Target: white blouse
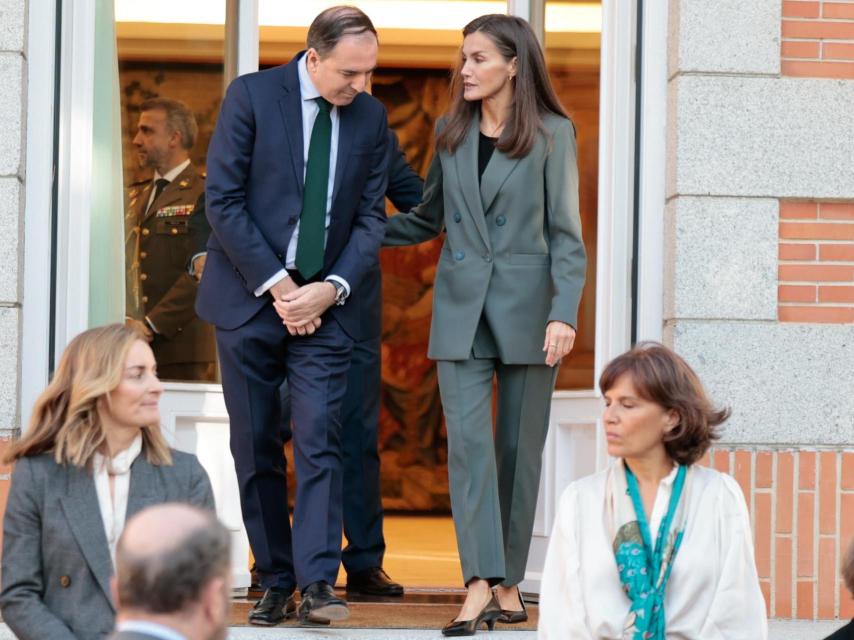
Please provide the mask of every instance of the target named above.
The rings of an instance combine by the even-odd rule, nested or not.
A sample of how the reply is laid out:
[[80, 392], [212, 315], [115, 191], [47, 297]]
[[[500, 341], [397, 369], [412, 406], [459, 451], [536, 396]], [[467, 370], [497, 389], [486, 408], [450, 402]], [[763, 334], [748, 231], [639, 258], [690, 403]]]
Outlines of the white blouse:
[[[665, 594], [666, 635], [667, 640], [767, 640], [767, 616], [755, 566], [749, 517], [741, 489], [730, 476], [696, 464], [693, 472], [684, 537], [674, 563]], [[606, 518], [606, 470], [570, 484], [562, 495], [554, 528], [550, 539], [541, 586], [538, 639], [607, 640], [620, 639], [630, 603], [621, 586]], [[669, 501], [673, 479], [672, 474], [659, 485], [651, 520], [652, 531], [657, 532], [657, 522]]]
[[[93, 463], [95, 487], [111, 558], [115, 565], [115, 551], [118, 540], [124, 528], [126, 516], [130, 481], [130, 467], [142, 450], [142, 437], [140, 433], [133, 441], [129, 447], [110, 459], [99, 453], [95, 454]], [[114, 476], [113, 496], [111, 494], [109, 480], [110, 475]]]

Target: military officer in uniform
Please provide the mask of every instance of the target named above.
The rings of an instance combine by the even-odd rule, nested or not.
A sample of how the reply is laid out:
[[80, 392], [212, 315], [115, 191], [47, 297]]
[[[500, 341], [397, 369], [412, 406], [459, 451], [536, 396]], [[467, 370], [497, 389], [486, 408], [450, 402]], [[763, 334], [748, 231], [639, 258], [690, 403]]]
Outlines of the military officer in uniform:
[[195, 142], [198, 129], [194, 116], [187, 106], [179, 101], [165, 98], [153, 98], [141, 104], [138, 130], [133, 140], [140, 166], [153, 169], [153, 179], [129, 186], [126, 214], [128, 232], [126, 251], [128, 278], [127, 324], [133, 326], [149, 340], [157, 361], [159, 375], [162, 379], [208, 381], [216, 381], [216, 354], [213, 327], [199, 319], [194, 310], [197, 287], [205, 257], [204, 248], [210, 231], [204, 212], [205, 179], [190, 163], [189, 153]]

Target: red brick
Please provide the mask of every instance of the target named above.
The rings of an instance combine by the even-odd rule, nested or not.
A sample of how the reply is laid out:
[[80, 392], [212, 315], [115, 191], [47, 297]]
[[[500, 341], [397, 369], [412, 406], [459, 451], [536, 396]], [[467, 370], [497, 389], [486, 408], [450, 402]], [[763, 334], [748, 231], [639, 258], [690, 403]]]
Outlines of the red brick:
[[843, 282], [849, 282], [854, 280], [854, 265], [835, 265], [817, 264], [809, 265], [787, 264], [780, 264], [778, 270], [778, 277], [781, 282], [818, 282], [822, 281]]
[[781, 71], [782, 75], [792, 77], [829, 78], [846, 79], [854, 79], [854, 63], [842, 62], [819, 61], [815, 62], [811, 61], [803, 61], [783, 60], [781, 63]]
[[777, 456], [776, 497], [777, 514], [776, 519], [776, 532], [781, 533], [792, 533], [793, 496], [794, 474], [794, 455], [789, 452], [779, 452]]
[[783, 5], [783, 16], [789, 18], [818, 18], [820, 14], [820, 3], [817, 1], [802, 1], [784, 0]]
[[791, 618], [793, 597], [792, 588], [792, 542], [790, 538], [778, 536], [776, 540], [776, 546], [775, 553], [776, 557], [775, 600], [775, 616], [781, 618]]
[[7, 450], [11, 443], [15, 441], [14, 439], [4, 438], [0, 440], [0, 474], [8, 474], [12, 472], [12, 466], [3, 463], [3, 459], [5, 458]]
[[737, 450], [735, 453], [735, 467], [733, 474], [741, 489], [747, 504], [750, 505], [751, 483], [751, 455], [749, 451], [743, 450]]
[[730, 472], [729, 455], [729, 451], [720, 449], [714, 451], [713, 455], [714, 467], [717, 470], [729, 474]]
[[[826, 202], [820, 204], [819, 211], [820, 218], [824, 219], [841, 220], [854, 220], [854, 203], [842, 203]], [[854, 44], [848, 45], [854, 49]], [[824, 46], [830, 46], [830, 43]]]
[[756, 456], [755, 465], [756, 469], [755, 478], [755, 484], [757, 488], [770, 488], [772, 484], [772, 454], [769, 452], [758, 452]]
[[797, 613], [796, 618], [804, 620], [810, 620], [814, 619], [814, 583], [811, 581], [797, 581]]
[[844, 490], [854, 491], [854, 452], [843, 452], [842, 458], [841, 488]]
[[778, 288], [778, 300], [781, 302], [792, 302], [813, 303], [817, 302], [817, 287], [814, 285], [780, 285]]
[[757, 493], [754, 495], [755, 507], [755, 534], [756, 538], [755, 542], [756, 562], [758, 574], [760, 578], [769, 578], [771, 574], [771, 498], [770, 494], [764, 493]]
[[819, 59], [820, 55], [820, 45], [818, 41], [787, 40], [782, 43], [781, 50], [781, 54], [782, 58], [795, 59]]
[[818, 215], [818, 202], [781, 200], [779, 214], [781, 219], [816, 219]]
[[854, 307], [778, 307], [778, 319], [782, 322], [811, 323], [846, 324], [854, 322]]
[[846, 243], [844, 244], [822, 244], [819, 249], [820, 261], [854, 261], [854, 243]]
[[707, 451], [698, 462], [701, 466], [710, 467], [711, 467], [711, 460], [710, 453], [711, 452]]
[[[854, 4], [847, 2], [824, 2], [822, 18], [854, 19]], [[816, 17], [814, 16], [802, 16], [805, 17]], [[784, 16], [786, 15], [784, 11]]]
[[826, 303], [854, 303], [854, 286], [821, 286], [819, 289], [819, 302]]
[[802, 244], [780, 243], [778, 254], [780, 260], [816, 260], [816, 244]]
[[811, 451], [803, 451], [799, 453], [799, 489], [815, 489], [816, 458], [816, 453]]
[[760, 580], [760, 587], [763, 597], [765, 601], [766, 609], [766, 616], [770, 615], [770, 580]]
[[841, 521], [840, 526], [840, 541], [843, 549], [847, 548], [847, 544], [854, 543], [854, 494], [850, 493], [841, 493], [840, 517]]
[[815, 494], [802, 492], [798, 494], [797, 553], [797, 577], [815, 578], [814, 546], [815, 536]]
[[836, 556], [836, 540], [832, 538], [821, 538], [819, 547], [818, 604], [818, 618], [823, 619], [831, 619], [835, 617], [835, 596], [837, 584], [835, 578], [837, 561]]
[[844, 22], [783, 20], [782, 25], [781, 34], [783, 38], [826, 39], [854, 39], [854, 23]]
[[818, 489], [819, 497], [819, 514], [820, 534], [836, 534], [836, 496], [837, 492], [836, 479], [836, 452], [820, 452], [819, 485]]
[[844, 584], [840, 583], [840, 604], [839, 619], [849, 619], [854, 618], [854, 599]]
[[796, 222], [781, 222], [779, 231], [780, 233], [780, 238], [787, 239], [824, 240], [854, 240], [854, 224], [838, 223], [818, 223]]
[[[854, 44], [844, 43], [836, 43], [826, 42], [823, 47], [822, 58], [824, 60], [854, 60]], [[794, 58], [798, 57], [803, 58], [810, 58], [814, 56], [795, 56], [793, 55], [788, 57]]]

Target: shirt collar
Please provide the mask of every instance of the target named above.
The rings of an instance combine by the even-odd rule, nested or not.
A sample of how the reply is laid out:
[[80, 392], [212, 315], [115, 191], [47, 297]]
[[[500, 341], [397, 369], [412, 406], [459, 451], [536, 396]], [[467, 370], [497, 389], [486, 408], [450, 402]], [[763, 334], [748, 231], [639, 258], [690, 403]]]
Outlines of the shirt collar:
[[315, 86], [310, 77], [307, 68], [307, 54], [304, 54], [298, 62], [298, 72], [301, 96], [303, 101], [314, 100], [322, 96]]
[[163, 640], [187, 640], [187, 638], [173, 629], [164, 625], [148, 621], [134, 620], [120, 622], [117, 626], [117, 631], [121, 632], [126, 631], [147, 634]]
[[167, 174], [161, 176], [158, 171], [155, 170], [154, 174], [154, 178], [155, 182], [158, 179], [163, 178], [169, 181], [170, 183], [176, 179], [187, 167], [191, 163], [189, 158], [166, 173]]
[[105, 469], [108, 473], [112, 472], [114, 475], [125, 474], [129, 472], [132, 464], [141, 452], [142, 446], [142, 437], [141, 433], [134, 438], [129, 447], [119, 452], [114, 457], [109, 458], [98, 452], [94, 453], [93, 465], [95, 469]]

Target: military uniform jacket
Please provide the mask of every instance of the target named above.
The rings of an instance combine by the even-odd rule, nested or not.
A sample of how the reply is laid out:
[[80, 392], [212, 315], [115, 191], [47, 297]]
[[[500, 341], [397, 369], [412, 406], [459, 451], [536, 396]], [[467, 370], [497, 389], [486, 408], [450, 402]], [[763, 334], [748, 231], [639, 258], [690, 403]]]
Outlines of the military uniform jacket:
[[[454, 154], [438, 150], [428, 171], [422, 203], [411, 211], [390, 217], [383, 246], [398, 246], [426, 241], [446, 231], [435, 280], [433, 311], [428, 356], [435, 360], [468, 360], [481, 318], [487, 320], [501, 361], [506, 364], [544, 364], [545, 327], [551, 321], [560, 321], [577, 327], [577, 311], [585, 279], [586, 261], [579, 217], [575, 135], [571, 121], [549, 113], [542, 118], [548, 135], [540, 135], [528, 155], [513, 160], [496, 148], [478, 185], [478, 148], [479, 116], [474, 117], [466, 137]], [[440, 120], [437, 127], [440, 131], [445, 121]]]
[[[205, 180], [189, 164], [158, 196], [146, 213], [146, 209], [153, 186], [153, 181], [132, 185], [128, 193], [128, 211], [135, 225], [128, 235], [127, 252], [129, 280], [128, 315], [132, 317], [146, 316], [158, 331], [151, 347], [159, 364], [214, 362], [215, 358], [215, 341], [213, 327], [197, 317], [194, 307], [198, 283], [188, 270], [192, 256], [203, 251], [209, 232], [204, 209]], [[140, 313], [135, 313], [131, 300], [138, 298]]]

